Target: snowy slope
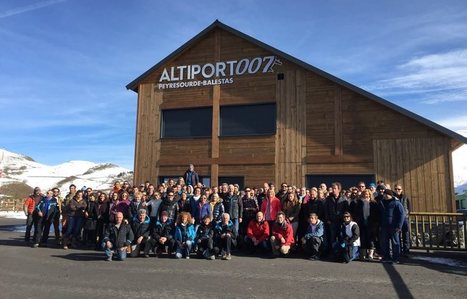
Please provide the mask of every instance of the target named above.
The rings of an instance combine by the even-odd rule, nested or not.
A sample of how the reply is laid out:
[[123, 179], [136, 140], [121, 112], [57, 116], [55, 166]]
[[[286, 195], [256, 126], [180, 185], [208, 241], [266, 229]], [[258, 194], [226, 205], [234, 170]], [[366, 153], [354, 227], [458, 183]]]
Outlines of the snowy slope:
[[0, 178], [0, 186], [12, 183], [23, 183], [33, 187], [38, 186], [42, 189], [46, 189], [54, 187], [58, 187], [62, 190], [67, 190], [69, 185], [73, 182], [79, 189], [83, 186], [91, 187], [94, 189], [109, 190], [115, 180], [131, 180], [132, 173], [128, 169], [111, 164], [99, 164], [87, 161], [71, 161], [53, 166], [46, 165], [36, 162], [29, 157], [0, 149], [0, 168], [2, 172]]

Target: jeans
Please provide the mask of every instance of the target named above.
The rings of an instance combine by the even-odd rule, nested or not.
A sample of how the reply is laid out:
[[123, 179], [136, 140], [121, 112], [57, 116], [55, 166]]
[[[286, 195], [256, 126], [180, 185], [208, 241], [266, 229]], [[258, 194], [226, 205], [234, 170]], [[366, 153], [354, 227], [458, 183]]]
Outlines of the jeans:
[[186, 257], [188, 257], [191, 251], [192, 246], [194, 241], [188, 240], [184, 243], [186, 244], [182, 244], [180, 241], [177, 245], [177, 247], [176, 254], [177, 258]]
[[237, 218], [233, 219], [232, 220], [233, 224], [235, 228], [236, 235], [238, 235], [239, 227], [239, 219]]
[[304, 245], [304, 249], [306, 253], [310, 256], [320, 256], [321, 252], [321, 248], [323, 243], [322, 239], [318, 237], [312, 237], [309, 239], [307, 239], [305, 244]]
[[49, 235], [50, 227], [52, 224], [53, 219], [49, 219], [41, 217], [38, 217], [37, 222], [37, 229], [34, 233], [34, 243], [38, 243], [47, 244], [47, 242]]
[[33, 226], [37, 229], [37, 225], [34, 220], [34, 218], [32, 214], [28, 214], [27, 216], [26, 223], [26, 227], [25, 240], [27, 243], [30, 239], [31, 235], [31, 231]]
[[67, 230], [63, 237], [64, 240], [70, 238], [70, 236], [74, 237], [76, 241], [77, 240], [80, 241], [81, 239], [81, 229], [83, 221], [83, 218], [81, 217], [70, 216], [68, 219], [67, 228]]
[[[381, 246], [382, 254], [384, 259], [387, 260], [399, 261], [400, 253], [400, 232], [396, 232], [393, 228], [382, 228], [381, 231]], [[392, 258], [391, 255], [391, 246], [392, 248]]]
[[247, 237], [244, 238], [246, 248], [251, 252], [253, 252], [257, 250], [258, 249], [265, 251], [268, 251], [269, 249], [268, 241], [266, 240], [259, 242], [257, 246], [254, 246], [254, 244], [251, 238]]
[[359, 251], [360, 247], [358, 246], [348, 245], [348, 244], [336, 242], [334, 246], [335, 251], [339, 259], [340, 260], [346, 263], [350, 263], [349, 262], [359, 258]]
[[411, 246], [410, 229], [409, 219], [405, 217], [401, 231], [402, 241], [402, 253], [404, 254], [408, 254]]
[[[117, 259], [122, 261], [126, 259], [127, 255], [126, 246], [123, 250], [119, 249], [116, 249], [115, 251], [116, 257]], [[108, 258], [112, 258], [114, 251], [112, 248], [107, 248], [104, 242], [103, 246], [104, 246], [105, 253]]]

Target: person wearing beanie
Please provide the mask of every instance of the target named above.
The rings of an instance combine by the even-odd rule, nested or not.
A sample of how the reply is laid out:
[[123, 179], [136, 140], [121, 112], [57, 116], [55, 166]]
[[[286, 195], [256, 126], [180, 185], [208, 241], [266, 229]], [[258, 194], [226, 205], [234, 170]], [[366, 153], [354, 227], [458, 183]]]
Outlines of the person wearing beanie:
[[336, 255], [340, 261], [344, 263], [348, 263], [353, 260], [357, 259], [359, 256], [359, 249], [361, 244], [360, 239], [360, 231], [359, 227], [357, 223], [353, 221], [351, 214], [348, 212], [344, 212], [343, 217], [343, 221], [340, 227], [338, 238], [338, 242], [335, 244], [337, 253]]
[[[383, 193], [383, 200], [379, 202], [381, 218], [381, 237], [380, 242], [383, 258], [382, 262], [387, 263], [393, 263], [391, 262], [399, 263], [400, 251], [400, 234], [405, 217], [404, 209], [400, 201], [396, 199], [392, 190], [385, 189]], [[392, 248], [392, 253], [391, 255], [390, 245]]]

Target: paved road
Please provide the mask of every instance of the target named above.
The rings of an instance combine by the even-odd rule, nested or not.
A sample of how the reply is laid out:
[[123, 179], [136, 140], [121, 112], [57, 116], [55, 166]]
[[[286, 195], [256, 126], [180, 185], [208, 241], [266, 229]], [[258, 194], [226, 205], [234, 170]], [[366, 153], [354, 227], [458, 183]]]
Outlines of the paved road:
[[401, 265], [385, 265], [378, 263], [370, 263], [354, 262], [347, 265], [321, 261], [310, 261], [299, 258], [266, 259], [255, 257], [234, 256], [231, 261], [211, 261], [194, 259], [186, 260], [177, 260], [165, 258], [141, 258], [129, 259], [124, 262], [105, 262], [102, 252], [48, 248], [32, 248], [24, 246], [20, 233], [12, 231], [15, 225], [21, 225], [23, 220], [0, 219], [0, 298], [96, 298], [117, 298], [126, 297], [137, 298], [160, 297], [183, 298], [187, 297], [226, 298], [275, 298], [287, 296], [294, 298], [335, 298], [339, 297], [388, 298], [454, 298], [466, 298], [467, 290], [467, 259], [462, 254], [456, 257], [464, 258], [463, 265], [456, 267], [433, 264], [428, 262], [412, 259]]

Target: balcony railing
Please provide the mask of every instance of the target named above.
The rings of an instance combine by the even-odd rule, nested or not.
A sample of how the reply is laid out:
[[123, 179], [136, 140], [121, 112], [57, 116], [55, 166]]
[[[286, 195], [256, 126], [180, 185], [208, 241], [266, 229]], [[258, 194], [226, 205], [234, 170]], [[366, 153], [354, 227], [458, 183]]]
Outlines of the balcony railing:
[[439, 213], [420, 212], [416, 213], [410, 213], [409, 217], [411, 230], [411, 238], [412, 248], [431, 250], [444, 250], [467, 251], [466, 244], [467, 229], [466, 225], [467, 221], [467, 215], [459, 213]]

